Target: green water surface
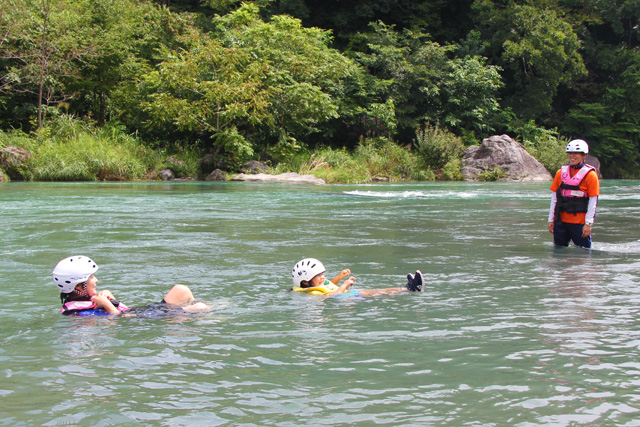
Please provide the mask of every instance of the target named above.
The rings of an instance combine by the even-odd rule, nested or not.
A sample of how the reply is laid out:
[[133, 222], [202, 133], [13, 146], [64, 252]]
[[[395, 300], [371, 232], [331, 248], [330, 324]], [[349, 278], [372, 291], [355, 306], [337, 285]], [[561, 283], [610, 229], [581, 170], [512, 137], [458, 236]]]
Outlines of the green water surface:
[[[379, 425], [398, 426], [640, 426], [640, 181], [604, 181], [594, 231], [594, 250], [554, 249], [546, 226], [550, 184], [454, 183], [320, 186], [232, 183], [0, 183], [0, 426], [78, 425], [221, 426]], [[158, 301], [174, 283], [184, 283], [213, 310], [203, 315], [144, 318], [86, 318], [61, 316], [59, 298], [49, 273], [61, 258], [82, 253], [99, 263], [99, 288], [108, 290], [131, 307]], [[421, 268], [428, 282], [425, 292], [367, 298], [321, 299], [289, 292], [291, 267], [302, 257], [321, 258], [330, 277], [350, 267], [360, 290], [403, 286], [406, 274]]]

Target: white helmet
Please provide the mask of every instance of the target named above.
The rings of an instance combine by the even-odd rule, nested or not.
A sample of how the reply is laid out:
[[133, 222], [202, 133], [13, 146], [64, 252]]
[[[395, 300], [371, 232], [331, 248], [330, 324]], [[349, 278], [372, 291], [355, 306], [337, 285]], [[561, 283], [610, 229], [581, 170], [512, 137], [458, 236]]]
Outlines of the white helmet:
[[292, 275], [293, 283], [294, 287], [300, 287], [303, 280], [308, 282], [317, 275], [326, 271], [323, 265], [319, 260], [311, 258], [307, 258], [300, 261], [293, 267], [292, 271]]
[[578, 139], [569, 142], [567, 146], [565, 151], [568, 153], [571, 152], [581, 152], [588, 155], [589, 149], [588, 145], [584, 140]]
[[86, 282], [92, 274], [94, 274], [99, 268], [96, 263], [86, 256], [73, 256], [61, 260], [55, 267], [52, 273], [54, 282], [58, 287], [61, 293], [69, 293], [73, 291], [76, 285]]

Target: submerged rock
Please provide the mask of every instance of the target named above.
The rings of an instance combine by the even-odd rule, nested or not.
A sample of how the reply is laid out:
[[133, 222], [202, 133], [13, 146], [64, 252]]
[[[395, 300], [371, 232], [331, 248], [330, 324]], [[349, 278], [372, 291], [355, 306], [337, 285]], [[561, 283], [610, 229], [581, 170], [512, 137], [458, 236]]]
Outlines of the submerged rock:
[[517, 142], [507, 135], [495, 136], [484, 139], [481, 146], [473, 146], [464, 151], [461, 172], [468, 181], [478, 180], [479, 174], [499, 168], [505, 171], [505, 175], [500, 181], [537, 182], [552, 181], [552, 176], [541, 163], [532, 156]]
[[320, 185], [325, 184], [324, 180], [313, 175], [301, 175], [293, 172], [291, 173], [285, 173], [277, 175], [273, 175], [261, 173], [257, 174], [247, 174], [241, 173], [230, 179], [233, 181], [256, 182], [273, 182], [282, 183], [305, 184], [309, 184]]

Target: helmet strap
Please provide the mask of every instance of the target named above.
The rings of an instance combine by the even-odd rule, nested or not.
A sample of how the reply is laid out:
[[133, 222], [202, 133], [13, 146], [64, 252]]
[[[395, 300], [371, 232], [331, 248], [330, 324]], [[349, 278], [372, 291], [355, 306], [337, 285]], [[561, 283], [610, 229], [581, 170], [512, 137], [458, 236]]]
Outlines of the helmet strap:
[[74, 288], [73, 292], [81, 296], [88, 296], [88, 294], [86, 288], [87, 285], [86, 282], [83, 282], [82, 285], [82, 291], [77, 290], [77, 288]]

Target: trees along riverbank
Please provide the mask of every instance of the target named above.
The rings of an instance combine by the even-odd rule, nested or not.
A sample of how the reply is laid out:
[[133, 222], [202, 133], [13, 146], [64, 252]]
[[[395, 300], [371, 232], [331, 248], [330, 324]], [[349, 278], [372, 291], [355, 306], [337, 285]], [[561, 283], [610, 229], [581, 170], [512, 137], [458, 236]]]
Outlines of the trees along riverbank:
[[640, 175], [640, 108], [633, 108], [639, 101], [640, 30], [629, 23], [640, 18], [640, 11], [626, 0], [619, 8], [593, 0], [576, 5], [559, 0], [521, 4], [480, 0], [418, 6], [408, 1], [373, 1], [363, 9], [340, 3], [329, 9], [312, 1], [286, 2], [194, 2], [173, 0], [170, 7], [140, 0], [47, 0], [38, 2], [0, 0], [0, 146], [20, 146], [32, 154], [16, 176], [32, 180], [107, 179], [153, 179], [161, 168], [170, 167], [177, 177], [199, 177], [220, 166], [233, 173], [250, 159], [264, 160], [277, 171], [313, 172], [329, 182], [367, 182], [371, 180], [459, 179], [459, 160], [463, 149], [493, 134], [510, 134], [553, 172], [568, 139], [585, 138], [601, 161], [604, 177], [635, 177]]

